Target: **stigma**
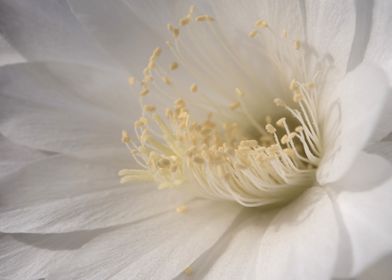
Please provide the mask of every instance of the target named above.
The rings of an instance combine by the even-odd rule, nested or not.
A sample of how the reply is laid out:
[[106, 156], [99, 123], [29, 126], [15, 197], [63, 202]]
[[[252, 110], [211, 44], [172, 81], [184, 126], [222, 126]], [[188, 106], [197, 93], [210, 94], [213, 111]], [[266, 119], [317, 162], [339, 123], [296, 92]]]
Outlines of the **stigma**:
[[[274, 107], [273, 114], [259, 112], [255, 114], [248, 104], [253, 97], [240, 86], [233, 88], [231, 92], [222, 93], [229, 102], [223, 105], [220, 99], [207, 95], [207, 90], [194, 81], [190, 81], [185, 87], [176, 87], [184, 80], [178, 80], [181, 75], [181, 71], [192, 70], [192, 65], [182, 57], [186, 43], [181, 40], [181, 36], [192, 28], [192, 25], [206, 25], [220, 44], [216, 20], [210, 15], [195, 15], [195, 7], [192, 6], [186, 15], [178, 20], [178, 27], [170, 23], [166, 25], [172, 38], [166, 43], [171, 61], [165, 68], [160, 61], [163, 51], [161, 47], [154, 49], [148, 61], [141, 80], [131, 77], [127, 81], [133, 87], [139, 84], [138, 91], [142, 113], [139, 119], [134, 122], [134, 140], [125, 129], [120, 138], [141, 168], [120, 170], [121, 183], [136, 181], [154, 181], [159, 189], [176, 188], [186, 188], [205, 198], [234, 201], [246, 207], [255, 207], [277, 205], [291, 201], [314, 183], [316, 171], [323, 153], [320, 138], [317, 97], [318, 89], [315, 80], [305, 80], [309, 75], [299, 74], [299, 77], [289, 77], [286, 72], [281, 82], [284, 93], [277, 92], [268, 106]], [[276, 69], [293, 68], [300, 68], [305, 54], [300, 40], [289, 37], [287, 31], [280, 32], [273, 29], [265, 19], [259, 19], [248, 34], [250, 40], [259, 40], [262, 32], [267, 32], [279, 46], [275, 53], [268, 55]], [[182, 214], [187, 208], [183, 205], [175, 210]], [[163, 98], [165, 106], [152, 102]], [[288, 65], [288, 56], [295, 65]], [[302, 73], [305, 71], [287, 71], [291, 73]], [[157, 97], [149, 99], [154, 93]], [[290, 92], [289, 98], [284, 92]]]

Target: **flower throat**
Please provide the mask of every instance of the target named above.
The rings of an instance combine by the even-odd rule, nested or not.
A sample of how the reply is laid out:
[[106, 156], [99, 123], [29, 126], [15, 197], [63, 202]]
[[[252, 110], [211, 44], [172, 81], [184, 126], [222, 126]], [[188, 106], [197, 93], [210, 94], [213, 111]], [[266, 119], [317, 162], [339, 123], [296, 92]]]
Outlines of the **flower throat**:
[[[181, 56], [181, 32], [190, 24], [205, 24], [211, 27], [211, 32], [216, 32], [215, 19], [208, 15], [194, 16], [194, 7], [191, 7], [187, 15], [179, 20], [179, 27], [167, 24], [173, 40], [167, 42], [168, 47], [176, 60], [166, 69], [159, 64], [162, 48], [155, 48], [143, 73], [139, 92], [142, 115], [134, 124], [135, 140], [132, 140], [126, 131], [122, 131], [122, 141], [141, 168], [137, 169], [124, 169], [118, 172], [122, 183], [133, 181], [155, 181], [159, 189], [174, 188], [187, 188], [200, 196], [212, 199], [235, 201], [246, 207], [266, 206], [284, 203], [293, 199], [314, 183], [316, 169], [320, 161], [321, 147], [317, 115], [316, 82], [302, 82], [292, 79], [285, 85], [292, 95], [289, 101], [275, 97], [269, 106], [277, 106], [280, 117], [266, 115], [262, 121], [251, 112], [245, 100], [246, 93], [241, 88], [233, 88], [233, 99], [228, 105], [223, 105], [199, 91], [199, 84], [191, 83], [186, 91], [179, 97], [171, 93], [176, 82], [170, 75], [185, 63]], [[285, 55], [301, 56], [301, 44], [299, 40], [289, 40], [287, 32], [283, 31], [282, 36], [277, 36], [265, 20], [258, 20], [249, 35], [252, 41], [257, 38], [259, 32], [269, 32], [285, 44]], [[191, 101], [194, 95], [214, 107], [216, 111], [204, 110], [204, 118], [191, 114], [192, 106], [200, 106], [194, 102], [189, 105], [187, 94]], [[155, 93], [165, 97], [165, 101], [172, 100], [170, 105], [164, 109], [145, 101], [148, 96]], [[223, 117], [235, 113], [242, 117], [240, 122]], [[274, 62], [282, 67], [282, 54]], [[128, 83], [133, 86], [138, 82], [131, 76]]]

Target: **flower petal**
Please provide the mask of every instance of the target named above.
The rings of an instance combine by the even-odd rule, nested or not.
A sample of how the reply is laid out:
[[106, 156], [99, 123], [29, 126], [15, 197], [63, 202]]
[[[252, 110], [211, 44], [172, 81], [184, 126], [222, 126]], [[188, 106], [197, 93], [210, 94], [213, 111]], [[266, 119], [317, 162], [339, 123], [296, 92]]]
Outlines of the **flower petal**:
[[0, 238], [0, 279], [38, 279], [45, 278], [48, 274], [48, 272], [52, 270], [71, 256], [70, 250], [77, 250], [85, 243], [99, 234], [99, 231], [92, 231], [88, 232], [83, 232], [67, 234], [50, 234], [46, 235], [30, 234], [23, 234], [5, 235]]
[[373, 18], [373, 23], [367, 50], [365, 54], [365, 59], [376, 62], [383, 67], [386, 72], [388, 76], [390, 85], [392, 86], [392, 55], [391, 51], [392, 45], [392, 22], [390, 12], [392, 9], [392, 1], [374, 0]]
[[159, 35], [152, 30], [137, 17], [130, 8], [125, 1], [114, 0], [109, 3], [104, 0], [76, 0], [78, 1], [68, 0], [73, 12], [88, 31], [109, 53], [116, 60], [135, 75], [136, 71], [141, 72], [144, 68], [153, 49], [165, 41], [159, 38]]
[[336, 68], [334, 72], [340, 73], [336, 75], [343, 75], [346, 71], [347, 65], [350, 55], [352, 43], [354, 38], [356, 17], [355, 16], [355, 5], [353, 0], [345, 1], [336, 0], [328, 1], [319, 1], [305, 0], [307, 35], [310, 46], [316, 50], [320, 60], [324, 58], [332, 57], [334, 64]]
[[10, 64], [24, 62], [25, 60], [13, 47], [9, 45], [9, 43], [5, 40], [3, 36], [0, 35], [0, 66]]
[[29, 60], [40, 61], [62, 61], [84, 63], [114, 68], [119, 67], [110, 58], [86, 33], [76, 19], [72, 14], [66, 1], [57, 0], [53, 1], [49, 0], [40, 0], [32, 2], [27, 0], [14, 1], [10, 0], [3, 0], [0, 6], [0, 28], [5, 37], [13, 47]]
[[[102, 235], [88, 243], [80, 250], [75, 252], [72, 262], [64, 265], [63, 269], [52, 275], [48, 279], [119, 279], [172, 279], [179, 274], [206, 250], [214, 244], [230, 225], [241, 209], [238, 205], [202, 200], [189, 204], [188, 213], [180, 214], [173, 211], [139, 223], [130, 225]], [[73, 268], [70, 272], [69, 267]]]
[[307, 191], [298, 199], [283, 209], [274, 217], [266, 231], [262, 237], [257, 258], [254, 269], [254, 273], [250, 279], [259, 279], [260, 275], [267, 279], [304, 279], [330, 279], [333, 272], [337, 252], [338, 234], [338, 226], [333, 206], [329, 197], [323, 189], [318, 187], [313, 187]]
[[20, 232], [49, 233], [64, 232], [102, 228], [131, 222], [146, 218], [175, 208], [191, 198], [187, 193], [176, 190], [158, 191], [155, 186], [144, 185], [124, 186], [119, 186], [119, 180], [117, 176], [118, 166], [113, 164], [100, 165], [71, 159], [61, 156], [56, 156], [49, 159], [35, 162], [16, 172], [1, 179], [0, 184], [1, 203], [0, 212], [0, 232]]
[[371, 153], [374, 153], [383, 157], [387, 159], [391, 162], [392, 162], [392, 141], [383, 141], [381, 142], [375, 143], [369, 146], [366, 150]]
[[322, 131], [324, 147], [324, 154], [317, 173], [317, 180], [321, 185], [338, 180], [350, 167], [361, 149], [363, 149], [371, 138], [378, 124], [380, 115], [383, 108], [385, 98], [388, 91], [387, 81], [382, 70], [372, 65], [362, 64], [342, 80], [334, 93], [324, 94], [320, 102], [320, 113], [322, 124]]
[[392, 199], [392, 165], [387, 161], [378, 156], [374, 155], [361, 154], [358, 158], [355, 164], [342, 180], [331, 185], [330, 190], [339, 192], [336, 196], [336, 201], [341, 217], [341, 221], [345, 232], [346, 238], [341, 243], [345, 246], [340, 246], [340, 258], [337, 262], [339, 266], [337, 267], [336, 276], [343, 277], [351, 277], [358, 274], [372, 263], [391, 252], [392, 246], [392, 215], [390, 209], [390, 203]]
[[91, 157], [95, 158], [104, 157], [117, 158], [129, 158], [124, 147], [120, 141], [120, 134], [122, 129], [130, 126], [129, 122], [138, 114], [137, 110], [131, 108], [135, 103], [128, 88], [126, 76], [108, 71], [102, 71], [89, 67], [59, 63], [28, 63], [1, 67], [0, 72], [0, 90], [0, 105], [1, 109], [0, 132], [16, 143], [38, 149], [64, 153], [78, 157]]
[[47, 156], [45, 153], [27, 148], [13, 143], [4, 137], [0, 133], [0, 155], [1, 153], [0, 162], [0, 178], [6, 174], [10, 173], [23, 167], [29, 163], [43, 158]]

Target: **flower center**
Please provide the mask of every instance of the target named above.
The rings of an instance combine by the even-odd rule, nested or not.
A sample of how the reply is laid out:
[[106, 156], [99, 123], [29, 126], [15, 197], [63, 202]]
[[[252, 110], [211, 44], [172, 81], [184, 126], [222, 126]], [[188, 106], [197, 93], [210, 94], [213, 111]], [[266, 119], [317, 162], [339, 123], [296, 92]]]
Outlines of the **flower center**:
[[[212, 97], [202, 92], [196, 83], [191, 83], [186, 94], [181, 87], [175, 88], [177, 81], [170, 77], [169, 72], [177, 71], [178, 66], [187, 66], [181, 47], [185, 45], [180, 39], [180, 33], [186, 26], [194, 24], [208, 24], [217, 38], [213, 17], [206, 15], [194, 16], [194, 10], [192, 6], [188, 14], [179, 21], [179, 28], [169, 24], [168, 28], [174, 38], [166, 43], [177, 61], [171, 63], [169, 69], [164, 69], [158, 62], [162, 52], [162, 48], [156, 48], [152, 53], [140, 84], [140, 102], [143, 109], [142, 117], [134, 123], [136, 141], [131, 140], [127, 132], [123, 130], [122, 139], [141, 169], [124, 169], [119, 172], [122, 183], [133, 181], [148, 180], [155, 181], [161, 189], [177, 187], [186, 188], [206, 198], [235, 201], [247, 207], [254, 207], [281, 204], [293, 199], [314, 183], [316, 170], [322, 153], [316, 97], [317, 89], [315, 82], [301, 81], [281, 75], [283, 80], [288, 81], [284, 87], [291, 93], [291, 97], [276, 94], [268, 106], [274, 114], [256, 112], [250, 107], [249, 95], [239, 87], [235, 88], [223, 97]], [[299, 72], [292, 69], [304, 62], [300, 53], [301, 43], [297, 40], [289, 41], [287, 31], [278, 37], [265, 20], [258, 20], [249, 35], [253, 41], [263, 29], [273, 37], [276, 49], [269, 57], [269, 61], [279, 69], [290, 67], [292, 73]], [[162, 103], [173, 100], [165, 109], [147, 103], [146, 98], [154, 92], [160, 93], [156, 98], [167, 96]], [[221, 105], [228, 97], [233, 99], [226, 105]], [[133, 85], [136, 80], [130, 77], [129, 83]], [[290, 66], [290, 61], [294, 57], [294, 66]], [[281, 40], [285, 45], [281, 47]]]

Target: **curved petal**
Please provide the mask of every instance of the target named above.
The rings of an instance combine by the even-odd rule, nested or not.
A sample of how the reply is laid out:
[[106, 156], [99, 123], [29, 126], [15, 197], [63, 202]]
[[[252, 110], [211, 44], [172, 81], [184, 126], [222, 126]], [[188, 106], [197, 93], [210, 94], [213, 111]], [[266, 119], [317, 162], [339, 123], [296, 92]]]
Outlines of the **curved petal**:
[[133, 73], [141, 72], [146, 65], [149, 57], [154, 48], [164, 43], [163, 39], [143, 22], [139, 18], [130, 8], [125, 1], [115, 0], [108, 2], [104, 0], [93, 1], [89, 0], [68, 0], [73, 12], [78, 18], [85, 28], [110, 54], [115, 59], [127, 69]]
[[262, 237], [254, 269], [254, 273], [250, 279], [257, 279], [261, 276], [266, 279], [285, 280], [289, 276], [290, 279], [330, 279], [333, 271], [337, 255], [338, 235], [338, 226], [333, 205], [329, 197], [323, 189], [318, 187], [313, 187], [305, 192], [302, 196], [280, 211], [272, 220], [266, 231]]
[[376, 280], [374, 279], [381, 280], [389, 280], [392, 274], [392, 269], [391, 265], [392, 261], [392, 254], [390, 254], [390, 255], [380, 260], [365, 271], [356, 279], [361, 280]]
[[[242, 208], [236, 205], [209, 201], [196, 201], [189, 205], [188, 213], [180, 214], [173, 211], [139, 223], [130, 225], [102, 235], [88, 243], [80, 250], [75, 252], [72, 262], [64, 265], [63, 269], [51, 275], [48, 279], [121, 279], [172, 279], [179, 274], [199, 256], [206, 250], [214, 244], [230, 225]], [[69, 267], [74, 268], [70, 272]]]
[[340, 247], [340, 258], [336, 272], [336, 276], [343, 277], [351, 277], [357, 275], [371, 264], [383, 256], [390, 253], [392, 249], [392, 215], [390, 209], [390, 203], [392, 200], [392, 165], [387, 161], [378, 156], [362, 154], [352, 168], [343, 179], [329, 187], [333, 192], [337, 192], [336, 199], [337, 206], [341, 216], [342, 225], [346, 233], [346, 238], [341, 243], [345, 245]]
[[2, 35], [0, 35], [0, 66], [17, 63], [23, 62], [26, 60], [11, 46], [10, 46], [8, 42], [4, 39]]
[[387, 159], [391, 162], [392, 162], [392, 141], [384, 141], [376, 143], [375, 143], [369, 146], [366, 150], [371, 153], [374, 153]]
[[319, 109], [322, 120], [322, 131], [324, 147], [324, 154], [317, 173], [317, 180], [321, 185], [338, 180], [348, 170], [358, 154], [366, 145], [371, 139], [379, 122], [381, 113], [388, 90], [387, 81], [382, 70], [372, 65], [362, 64], [342, 80], [333, 94], [325, 95], [321, 101]]
[[11, 0], [3, 0], [0, 5], [0, 28], [5, 37], [10, 43], [17, 50], [27, 59], [37, 61], [42, 60], [46, 61], [50, 60], [85, 63], [105, 67], [117, 68], [119, 65], [112, 61], [108, 55], [101, 49], [83, 29], [71, 12], [66, 1], [56, 0], [40, 0], [32, 2], [28, 0], [13, 1]]
[[338, 0], [326, 1], [319, 1], [305, 0], [307, 36], [310, 46], [314, 48], [320, 59], [326, 58], [330, 56], [333, 60], [334, 70], [338, 76], [342, 76], [346, 71], [348, 62], [350, 55], [355, 32], [356, 16], [355, 4], [353, 0], [343, 1]]
[[69, 259], [72, 250], [78, 250], [82, 245], [98, 235], [100, 231], [85, 232], [62, 234], [49, 234], [45, 235], [31, 234], [23, 234], [5, 235], [0, 238], [0, 279], [43, 279], [47, 276], [49, 272], [62, 263]]
[[391, 50], [392, 46], [392, 19], [390, 11], [392, 10], [392, 1], [374, 0], [373, 18], [373, 23], [368, 45], [367, 50], [365, 54], [365, 59], [375, 62], [382, 66], [386, 72], [389, 79], [389, 83], [392, 87], [392, 54]]
[[139, 220], [173, 209], [191, 198], [187, 193], [176, 190], [159, 191], [153, 186], [146, 185], [120, 186], [117, 170], [121, 167], [114, 164], [99, 165], [71, 159], [61, 156], [35, 162], [14, 173], [2, 178], [0, 182], [0, 232], [19, 232], [50, 233], [86, 230], [109, 227]]
[[13, 143], [6, 138], [0, 134], [0, 155], [1, 153], [0, 161], [0, 178], [7, 174], [19, 169], [25, 166], [31, 162], [44, 158], [48, 155], [40, 151], [33, 150]]
[[127, 128], [138, 113], [136, 108], [134, 99], [129, 91], [126, 75], [108, 71], [103, 71], [89, 67], [59, 63], [28, 63], [1, 67], [0, 72], [0, 132], [14, 142], [36, 149], [58, 152], [80, 157], [129, 159], [126, 150], [119, 140], [122, 128]]

